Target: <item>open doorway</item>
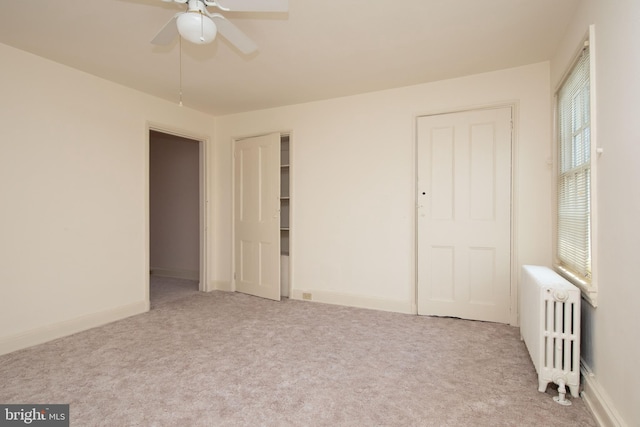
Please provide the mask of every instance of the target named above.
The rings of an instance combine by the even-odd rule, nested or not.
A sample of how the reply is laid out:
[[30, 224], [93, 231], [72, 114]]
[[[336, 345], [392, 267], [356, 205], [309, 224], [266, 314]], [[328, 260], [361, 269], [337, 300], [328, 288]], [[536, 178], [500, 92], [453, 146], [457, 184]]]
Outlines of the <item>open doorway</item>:
[[203, 290], [203, 251], [204, 245], [203, 220], [204, 216], [203, 189], [203, 142], [196, 140], [155, 130], [149, 130], [149, 236], [150, 298], [152, 308], [199, 291]]

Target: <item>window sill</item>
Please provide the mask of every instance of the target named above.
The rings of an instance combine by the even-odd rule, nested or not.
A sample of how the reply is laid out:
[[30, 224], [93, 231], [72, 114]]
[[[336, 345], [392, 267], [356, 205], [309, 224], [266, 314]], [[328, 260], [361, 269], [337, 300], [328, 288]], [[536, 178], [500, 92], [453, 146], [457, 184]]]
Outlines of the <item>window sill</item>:
[[589, 283], [578, 277], [568, 270], [561, 266], [555, 265], [555, 269], [557, 273], [581, 290], [581, 294], [583, 299], [587, 301], [592, 307], [597, 308], [597, 287], [593, 283]]

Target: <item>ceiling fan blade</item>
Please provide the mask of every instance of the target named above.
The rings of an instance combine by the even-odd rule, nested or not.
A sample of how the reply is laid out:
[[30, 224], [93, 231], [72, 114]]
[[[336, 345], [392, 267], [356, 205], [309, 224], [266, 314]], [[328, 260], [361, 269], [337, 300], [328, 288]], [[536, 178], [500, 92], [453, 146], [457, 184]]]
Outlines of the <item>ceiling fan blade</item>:
[[215, 0], [216, 6], [225, 11], [252, 12], [288, 12], [288, 0]]
[[221, 15], [219, 14], [208, 14], [213, 20], [218, 30], [218, 33], [224, 37], [244, 54], [249, 54], [255, 52], [258, 48], [255, 42], [252, 40], [237, 27]]
[[160, 31], [156, 35], [151, 41], [152, 44], [157, 45], [167, 45], [175, 39], [178, 34], [178, 32], [175, 20], [182, 13], [178, 13], [170, 19]]

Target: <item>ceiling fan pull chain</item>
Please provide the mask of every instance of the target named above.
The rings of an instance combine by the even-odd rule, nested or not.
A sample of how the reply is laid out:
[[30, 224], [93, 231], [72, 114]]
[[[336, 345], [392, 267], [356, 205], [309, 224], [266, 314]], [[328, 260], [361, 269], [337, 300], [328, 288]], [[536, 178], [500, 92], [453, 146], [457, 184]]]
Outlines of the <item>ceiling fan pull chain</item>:
[[182, 107], [183, 105], [182, 96], [183, 98], [182, 87], [182, 37], [180, 37], [179, 40], [179, 106]]

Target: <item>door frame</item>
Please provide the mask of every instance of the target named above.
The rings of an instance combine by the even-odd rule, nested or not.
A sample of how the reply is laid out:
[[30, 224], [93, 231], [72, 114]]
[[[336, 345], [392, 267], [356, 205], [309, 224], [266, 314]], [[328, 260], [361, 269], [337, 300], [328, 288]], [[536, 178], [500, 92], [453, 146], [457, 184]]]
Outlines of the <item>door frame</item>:
[[414, 114], [413, 121], [414, 158], [413, 166], [414, 170], [414, 180], [413, 184], [414, 192], [414, 258], [414, 291], [412, 305], [412, 312], [417, 315], [418, 311], [417, 303], [418, 299], [418, 220], [417, 210], [419, 204], [418, 195], [418, 121], [421, 117], [460, 113], [492, 109], [511, 108], [512, 114], [511, 143], [511, 182], [510, 195], [511, 199], [510, 218], [510, 309], [509, 324], [516, 327], [519, 323], [518, 290], [519, 265], [517, 249], [518, 237], [518, 195], [517, 188], [519, 188], [517, 155], [518, 149], [519, 107], [519, 102], [515, 100], [450, 109], [444, 109]]
[[[179, 129], [156, 123], [148, 122], [146, 132], [145, 160], [146, 164], [145, 179], [145, 217], [146, 221], [145, 232], [145, 244], [146, 271], [150, 273], [150, 181], [149, 177], [150, 169], [150, 136], [151, 130], [178, 137], [190, 139], [197, 142], [199, 151], [198, 159], [199, 165], [199, 291], [208, 292], [213, 290], [210, 284], [207, 265], [209, 241], [207, 222], [208, 222], [208, 191], [207, 182], [208, 172], [207, 149], [209, 142], [209, 137], [192, 132]], [[149, 300], [149, 291], [150, 283], [146, 284], [146, 299]], [[149, 281], [149, 274], [146, 274], [146, 280]]]

